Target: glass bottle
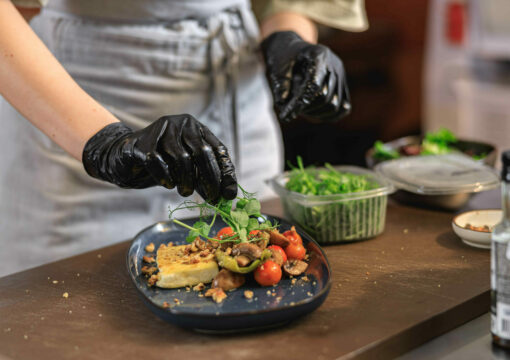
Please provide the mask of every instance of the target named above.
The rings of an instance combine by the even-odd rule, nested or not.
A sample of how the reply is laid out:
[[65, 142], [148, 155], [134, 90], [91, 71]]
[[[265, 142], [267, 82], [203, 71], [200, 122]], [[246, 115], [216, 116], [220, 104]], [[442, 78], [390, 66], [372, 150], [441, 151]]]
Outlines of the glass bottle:
[[510, 151], [507, 151], [502, 154], [502, 203], [503, 217], [500, 223], [496, 225], [492, 232], [491, 265], [491, 330], [493, 341], [496, 345], [510, 349], [510, 247], [508, 246], [510, 239]]

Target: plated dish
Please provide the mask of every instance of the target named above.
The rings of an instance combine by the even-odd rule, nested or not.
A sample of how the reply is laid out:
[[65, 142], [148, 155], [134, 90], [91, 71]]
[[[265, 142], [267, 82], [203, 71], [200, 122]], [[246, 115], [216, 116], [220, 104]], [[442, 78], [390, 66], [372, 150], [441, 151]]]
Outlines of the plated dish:
[[[194, 291], [192, 286], [169, 289], [149, 285], [147, 276], [142, 270], [147, 264], [146, 247], [152, 244], [156, 250], [162, 245], [168, 246], [169, 241], [175, 246], [188, 245], [186, 238], [190, 235], [189, 230], [170, 221], [155, 224], [139, 233], [135, 238], [129, 250], [127, 261], [129, 274], [146, 305], [157, 315], [167, 321], [179, 326], [206, 331], [225, 331], [242, 330], [273, 326], [288, 322], [314, 310], [327, 298], [331, 284], [331, 271], [325, 255], [317, 243], [298, 227], [294, 230], [301, 236], [303, 245], [308, 255], [307, 267], [303, 274], [295, 277], [284, 276], [275, 286], [262, 286], [256, 282], [252, 276], [247, 276], [244, 283], [238, 290], [226, 291], [227, 297], [218, 303], [204, 294], [212, 287], [208, 283], [203, 290]], [[293, 225], [281, 219], [261, 214], [263, 220], [278, 224], [278, 228], [282, 233], [291, 229]], [[209, 232], [215, 234], [229, 224], [218, 218]], [[190, 227], [194, 227], [200, 218], [181, 221]]]
[[491, 234], [494, 226], [500, 222], [502, 218], [502, 209], [488, 209], [486, 210], [475, 210], [462, 213], [456, 216], [452, 221], [452, 227], [454, 231], [461, 239], [465, 243], [470, 246], [485, 249], [491, 249]]

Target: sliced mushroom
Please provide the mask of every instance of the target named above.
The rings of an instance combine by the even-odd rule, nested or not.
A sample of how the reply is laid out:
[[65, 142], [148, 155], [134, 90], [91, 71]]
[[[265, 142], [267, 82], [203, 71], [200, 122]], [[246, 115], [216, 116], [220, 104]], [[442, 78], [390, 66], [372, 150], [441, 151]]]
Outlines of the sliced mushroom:
[[269, 233], [265, 231], [260, 231], [257, 237], [261, 239], [255, 242], [255, 243], [258, 247], [262, 249], [262, 250], [266, 248], [269, 242], [270, 235]]
[[229, 241], [227, 242], [221, 243], [220, 245], [220, 249], [224, 251], [228, 248], [233, 246], [234, 244], [234, 242]]
[[254, 260], [260, 258], [262, 254], [262, 249], [259, 248], [256, 244], [250, 243], [241, 243], [239, 244], [234, 246], [232, 250], [232, 255], [236, 256], [240, 255], [244, 255], [248, 257], [252, 260]]
[[282, 256], [280, 252], [271, 248], [268, 250], [270, 250], [272, 254], [270, 259], [280, 266], [282, 266], [284, 262], [283, 256]]
[[230, 290], [235, 289], [241, 286], [245, 283], [245, 277], [241, 274], [232, 272], [226, 269], [222, 269], [216, 276], [213, 280], [212, 284], [212, 288], [220, 288], [226, 291]]
[[248, 256], [244, 255], [239, 255], [235, 257], [236, 260], [238, 265], [241, 267], [244, 267], [249, 265], [252, 261]]
[[282, 234], [277, 230], [275, 229], [270, 231], [270, 243], [284, 248], [290, 244], [290, 241]]
[[283, 266], [284, 271], [289, 275], [291, 275], [296, 276], [301, 274], [307, 269], [308, 265], [306, 262], [299, 260], [292, 259], [285, 262]]

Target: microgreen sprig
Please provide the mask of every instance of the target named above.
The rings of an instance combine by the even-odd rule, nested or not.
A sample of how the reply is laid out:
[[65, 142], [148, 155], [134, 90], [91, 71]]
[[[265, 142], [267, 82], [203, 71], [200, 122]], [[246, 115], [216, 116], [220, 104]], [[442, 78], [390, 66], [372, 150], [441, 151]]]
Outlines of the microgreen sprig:
[[[259, 230], [272, 229], [276, 227], [270, 221], [263, 218], [260, 212], [261, 207], [259, 201], [255, 198], [255, 194], [247, 192], [240, 185], [239, 188], [243, 196], [236, 198], [237, 202], [233, 208], [233, 201], [221, 198], [217, 204], [213, 205], [205, 202], [201, 203], [192, 201], [185, 201], [175, 208], [169, 211], [170, 219], [176, 211], [184, 209], [192, 210], [197, 208], [200, 212], [200, 219], [191, 226], [184, 223], [176, 218], [171, 220], [178, 225], [190, 230], [189, 234], [186, 238], [186, 242], [192, 242], [195, 238], [200, 237], [221, 243], [226, 242], [245, 242], [256, 241], [257, 239], [249, 239], [248, 234], [254, 230]], [[234, 234], [218, 239], [211, 237], [210, 232], [218, 214], [226, 224], [232, 228]], [[212, 220], [208, 224], [206, 217], [212, 215]]]

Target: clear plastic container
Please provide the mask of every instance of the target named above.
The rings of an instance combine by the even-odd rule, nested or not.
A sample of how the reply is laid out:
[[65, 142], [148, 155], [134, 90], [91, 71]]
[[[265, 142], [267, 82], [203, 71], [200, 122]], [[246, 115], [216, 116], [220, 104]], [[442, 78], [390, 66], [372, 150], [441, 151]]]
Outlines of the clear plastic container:
[[371, 181], [380, 186], [368, 191], [330, 195], [306, 195], [287, 190], [285, 185], [289, 178], [289, 171], [269, 180], [269, 183], [280, 197], [284, 210], [285, 216], [300, 226], [317, 241], [323, 244], [330, 244], [360, 240], [369, 238], [379, 235], [384, 231], [387, 205], [387, 196], [394, 191], [393, 185], [388, 181], [372, 171], [353, 166], [336, 166], [335, 169], [340, 172], [366, 176]]

